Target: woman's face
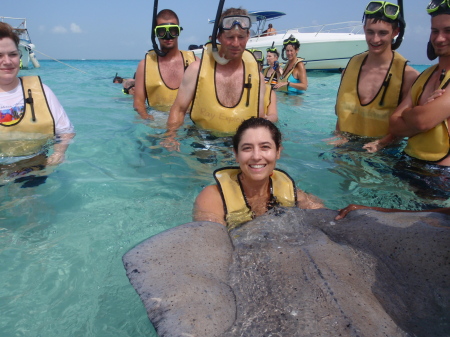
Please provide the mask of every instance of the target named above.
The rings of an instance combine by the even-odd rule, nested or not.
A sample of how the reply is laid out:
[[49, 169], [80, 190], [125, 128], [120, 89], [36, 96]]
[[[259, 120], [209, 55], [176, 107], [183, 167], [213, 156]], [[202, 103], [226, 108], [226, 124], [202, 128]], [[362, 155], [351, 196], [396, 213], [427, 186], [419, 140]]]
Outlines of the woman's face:
[[288, 60], [292, 60], [297, 58], [298, 49], [294, 49], [296, 48], [292, 45], [287, 45], [285, 49], [286, 54], [286, 58], [287, 56]]
[[248, 179], [254, 181], [260, 181], [268, 178], [273, 171], [276, 165], [276, 161], [280, 158], [281, 149], [277, 149], [275, 143], [269, 130], [265, 127], [258, 127], [256, 128], [250, 128], [245, 131], [244, 132], [238, 145], [238, 150], [235, 154], [236, 160], [238, 162], [243, 175]]
[[279, 60], [278, 59], [278, 57], [275, 53], [269, 52], [267, 52], [267, 57], [266, 55], [267, 63], [271, 66], [273, 66], [275, 61]]
[[[9, 38], [0, 39], [0, 85], [7, 86], [16, 83], [16, 79], [20, 68], [20, 54], [13, 40]], [[14, 88], [8, 89], [10, 90]]]

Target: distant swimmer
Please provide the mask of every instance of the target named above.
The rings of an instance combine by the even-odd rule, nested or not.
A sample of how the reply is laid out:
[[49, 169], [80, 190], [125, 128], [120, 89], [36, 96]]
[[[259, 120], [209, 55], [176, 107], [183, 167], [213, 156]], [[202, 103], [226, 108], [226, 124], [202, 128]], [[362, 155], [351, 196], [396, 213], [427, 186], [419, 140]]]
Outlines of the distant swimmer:
[[283, 41], [282, 57], [286, 52], [287, 62], [277, 83], [272, 87], [278, 91], [284, 91], [295, 94], [300, 94], [307, 90], [308, 86], [308, 81], [306, 73], [306, 69], [302, 58], [297, 57], [300, 49], [300, 42], [292, 34], [289, 38]]
[[364, 14], [364, 29], [368, 50], [351, 58], [342, 76], [335, 107], [337, 116], [336, 133], [340, 139], [335, 144], [339, 144], [348, 140], [343, 132], [359, 136], [381, 138], [364, 146], [367, 151], [373, 152], [397, 140], [389, 131], [389, 118], [402, 100], [407, 96], [408, 92], [419, 73], [407, 64], [407, 60], [394, 50], [399, 47], [405, 28], [405, 24], [401, 9], [398, 5], [382, 1], [372, 1], [366, 7]]
[[427, 11], [431, 16], [431, 28], [430, 41], [428, 47], [428, 58], [433, 60], [439, 57], [439, 62], [425, 70], [414, 83], [408, 96], [400, 105], [390, 118], [390, 132], [394, 135], [400, 137], [408, 137], [408, 143], [404, 151], [409, 156], [430, 163], [445, 166], [450, 166], [450, 138], [449, 134], [450, 112], [450, 90], [445, 88], [450, 82], [450, 5], [448, 1], [440, 1], [432, 0], [427, 7]]
[[[19, 46], [20, 40], [9, 24], [0, 21], [0, 172], [17, 169], [16, 175], [28, 172], [36, 167], [42, 168], [46, 165], [56, 165], [62, 163], [65, 158], [65, 153], [71, 140], [75, 135], [73, 127], [64, 109], [50, 88], [43, 84], [38, 76], [31, 76], [17, 77], [20, 67], [20, 55]], [[46, 155], [47, 143], [53, 140], [57, 141], [53, 147], [53, 152], [47, 159]], [[25, 166], [31, 164], [30, 169]]]
[[287, 173], [276, 168], [276, 162], [280, 158], [282, 137], [278, 128], [271, 122], [263, 118], [250, 118], [242, 123], [233, 137], [233, 150], [238, 167], [227, 167], [215, 171], [214, 176], [217, 184], [205, 187], [196, 198], [193, 214], [194, 221], [210, 221], [220, 223], [227, 226], [230, 230], [265, 213], [270, 210], [277, 207], [297, 207], [305, 209], [311, 209], [324, 208], [323, 203], [316, 197], [297, 189], [293, 180]]
[[154, 27], [152, 34], [158, 38], [160, 50], [155, 43], [154, 48], [148, 52], [144, 60], [140, 61], [136, 73], [136, 80], [134, 100], [134, 108], [143, 119], [153, 119], [152, 115], [148, 114], [147, 110], [146, 101], [150, 107], [162, 111], [169, 111], [175, 99], [185, 71], [188, 66], [195, 61], [196, 57], [192, 51], [180, 51], [178, 48], [178, 38], [182, 29], [179, 24], [179, 20], [176, 13], [168, 9], [164, 9], [159, 12], [156, 17], [156, 22], [153, 23]]
[[122, 90], [124, 94], [129, 95], [134, 95], [135, 93], [135, 80], [133, 79], [128, 79], [123, 82], [123, 90]]

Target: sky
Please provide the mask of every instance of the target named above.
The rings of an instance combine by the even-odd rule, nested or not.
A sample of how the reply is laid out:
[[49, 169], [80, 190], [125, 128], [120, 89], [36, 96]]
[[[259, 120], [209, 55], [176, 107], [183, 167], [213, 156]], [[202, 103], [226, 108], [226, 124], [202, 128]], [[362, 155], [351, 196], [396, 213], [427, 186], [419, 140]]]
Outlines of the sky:
[[[138, 60], [143, 58], [147, 50], [152, 49], [151, 36], [153, 0], [79, 0], [75, 1], [57, 0], [17, 0], [2, 2], [0, 16], [26, 18], [31, 39], [36, 48], [36, 54], [39, 60], [50, 59], [41, 53], [58, 60], [79, 59], [117, 59]], [[288, 14], [271, 22], [277, 30], [348, 21], [361, 21], [368, 0], [288, 0], [281, 1], [266, 0], [226, 0], [224, 7], [242, 7], [248, 10], [275, 10]], [[178, 14], [183, 30], [179, 39], [179, 49], [187, 49], [190, 44], [204, 44], [212, 32], [213, 25], [208, 23], [208, 19], [214, 19], [217, 10], [218, 0], [170, 1], [159, 0], [158, 10], [166, 8], [172, 9]], [[431, 64], [426, 55], [426, 49], [430, 28], [430, 18], [426, 11], [428, 0], [404, 0], [405, 14], [407, 25], [404, 40], [398, 51], [409, 60], [411, 64]]]

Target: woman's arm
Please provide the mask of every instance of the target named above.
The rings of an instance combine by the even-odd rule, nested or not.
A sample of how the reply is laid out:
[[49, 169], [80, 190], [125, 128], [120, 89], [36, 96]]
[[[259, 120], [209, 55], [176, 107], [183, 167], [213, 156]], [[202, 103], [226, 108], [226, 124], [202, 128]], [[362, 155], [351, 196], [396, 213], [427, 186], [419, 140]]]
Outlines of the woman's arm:
[[218, 223], [222, 224], [226, 227], [224, 208], [223, 201], [218, 188], [217, 185], [211, 185], [204, 188], [199, 194], [196, 199], [194, 204], [193, 215], [193, 221], [209, 221]]
[[435, 212], [450, 215], [450, 208], [441, 208], [429, 210], [417, 211], [410, 210], [390, 209], [378, 207], [373, 207], [361, 205], [351, 204], [349, 205], [343, 209], [339, 210], [339, 214], [335, 217], [335, 220], [338, 220], [344, 218], [349, 212], [360, 209], [368, 209], [373, 210], [390, 213], [391, 212]]
[[314, 209], [325, 208], [325, 207], [322, 201], [317, 197], [311, 194], [309, 194], [301, 190], [297, 189], [297, 206], [298, 208], [307, 209]]

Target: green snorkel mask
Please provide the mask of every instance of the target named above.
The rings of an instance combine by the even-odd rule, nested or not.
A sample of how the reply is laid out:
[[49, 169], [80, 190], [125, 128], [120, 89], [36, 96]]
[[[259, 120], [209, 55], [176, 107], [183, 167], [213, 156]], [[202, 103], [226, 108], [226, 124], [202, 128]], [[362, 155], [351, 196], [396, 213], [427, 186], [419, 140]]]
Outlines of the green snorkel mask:
[[427, 11], [429, 15], [433, 16], [432, 17], [436, 16], [440, 14], [450, 14], [450, 0], [431, 0], [427, 7]]
[[251, 51], [252, 53], [255, 57], [257, 61], [262, 63], [264, 61], [264, 57], [262, 51], [261, 51], [257, 49], [249, 49], [250, 53]]

